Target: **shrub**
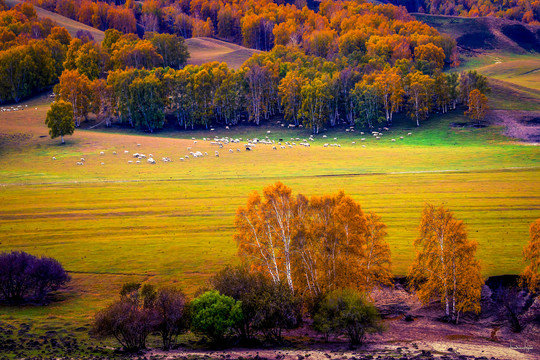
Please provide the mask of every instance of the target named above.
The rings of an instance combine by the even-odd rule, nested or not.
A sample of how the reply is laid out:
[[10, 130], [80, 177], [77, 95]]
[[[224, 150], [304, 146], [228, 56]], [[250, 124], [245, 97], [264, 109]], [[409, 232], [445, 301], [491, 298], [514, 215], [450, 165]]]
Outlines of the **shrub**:
[[59, 262], [53, 258], [43, 257], [39, 258], [25, 252], [11, 251], [13, 252], [0, 254], [0, 292], [5, 300], [10, 303], [19, 304], [26, 300], [30, 300], [39, 302], [43, 302], [49, 292], [56, 290], [70, 281], [70, 277]]
[[261, 274], [249, 272], [245, 266], [239, 266], [235, 267], [227, 266], [213, 277], [210, 282], [214, 289], [224, 295], [232, 297], [235, 300], [241, 302], [242, 315], [242, 320], [238, 325], [237, 331], [242, 340], [247, 341], [251, 339], [253, 334], [252, 328], [252, 324], [257, 313], [257, 295], [262, 290], [265, 279]]
[[382, 327], [378, 312], [374, 306], [366, 300], [363, 295], [353, 290], [346, 289], [329, 293], [320, 304], [315, 316], [313, 325], [314, 329], [327, 335], [331, 333], [337, 335], [346, 334], [351, 345], [361, 344], [366, 333], [382, 332]]
[[241, 307], [241, 303], [228, 296], [220, 294], [217, 290], [212, 290], [204, 293], [192, 301], [190, 306], [191, 312], [192, 330], [208, 337], [215, 344], [223, 344], [226, 338], [235, 327], [237, 329], [243, 318]]
[[99, 337], [114, 337], [126, 351], [137, 351], [146, 347], [146, 340], [149, 334], [155, 330], [159, 324], [159, 317], [155, 309], [151, 306], [155, 297], [155, 289], [150, 285], [144, 285], [141, 291], [141, 283], [125, 283], [120, 292], [120, 299], [96, 314], [92, 330], [93, 334]]
[[160, 333], [163, 343], [163, 349], [168, 350], [176, 344], [176, 340], [179, 335], [188, 329], [189, 321], [185, 295], [179, 290], [172, 288], [163, 288], [158, 290], [157, 294], [154, 300], [153, 305], [156, 330]]
[[276, 284], [258, 273], [251, 272], [244, 266], [232, 267], [228, 266], [213, 277], [210, 282], [220, 293], [231, 297], [241, 303], [242, 315], [242, 320], [236, 329], [243, 340], [249, 340], [252, 336], [254, 331], [258, 331], [264, 334], [269, 341], [282, 342], [281, 334], [283, 329], [296, 328], [301, 322], [301, 302], [290, 290], [287, 284]]
[[255, 316], [253, 320], [253, 328], [262, 332], [268, 340], [280, 343], [282, 342], [282, 330], [296, 328], [302, 323], [302, 305], [300, 299], [294, 295], [286, 283], [276, 283], [266, 280], [260, 290], [254, 294], [253, 302], [255, 305]]
[[112, 304], [105, 309], [97, 313], [94, 321], [93, 332], [97, 337], [114, 337], [126, 351], [136, 351], [145, 348], [147, 336], [153, 331], [155, 325], [152, 318], [151, 310], [140, 307], [135, 303], [129, 301], [121, 300]]

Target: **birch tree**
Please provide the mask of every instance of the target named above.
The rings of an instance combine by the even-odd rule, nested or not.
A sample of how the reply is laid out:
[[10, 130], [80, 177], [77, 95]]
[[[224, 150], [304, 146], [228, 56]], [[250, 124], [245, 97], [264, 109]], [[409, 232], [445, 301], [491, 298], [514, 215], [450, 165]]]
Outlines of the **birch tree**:
[[410, 281], [418, 290], [419, 299], [425, 304], [429, 303], [432, 299], [439, 299], [449, 320], [458, 322], [460, 314], [466, 311], [473, 311], [477, 313], [480, 311], [480, 299], [483, 282], [480, 272], [480, 266], [475, 257], [477, 247], [476, 243], [467, 239], [467, 234], [463, 222], [455, 219], [453, 213], [442, 206], [438, 208], [430, 204], [425, 204], [419, 229], [420, 233], [418, 238], [414, 242], [417, 253], [409, 272]]
[[524, 247], [523, 252], [524, 261], [528, 263], [523, 272], [521, 281], [522, 285], [527, 285], [529, 289], [533, 294], [540, 290], [540, 219], [538, 219], [530, 225], [530, 242]]

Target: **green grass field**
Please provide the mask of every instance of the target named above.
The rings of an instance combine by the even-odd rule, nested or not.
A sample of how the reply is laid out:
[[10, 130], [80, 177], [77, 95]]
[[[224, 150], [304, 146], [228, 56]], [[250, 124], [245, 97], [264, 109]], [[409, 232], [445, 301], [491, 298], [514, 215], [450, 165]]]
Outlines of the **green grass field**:
[[[260, 145], [250, 152], [235, 150], [243, 144], [220, 148], [220, 158], [212, 156], [216, 148], [201, 138], [214, 135], [246, 138], [269, 136], [272, 140], [308, 137], [309, 131], [283, 128], [274, 123], [259, 127], [243, 126], [229, 130], [219, 128], [214, 131], [161, 132], [153, 137], [135, 133], [126, 134], [110, 131], [78, 131], [61, 147], [58, 139], [50, 140], [43, 122], [49, 104], [43, 97], [30, 100], [25, 111], [0, 115], [0, 251], [21, 250], [57, 258], [71, 272], [73, 280], [62, 301], [43, 308], [2, 308], [0, 319], [15, 323], [30, 322], [42, 330], [88, 326], [91, 316], [115, 297], [122, 283], [132, 280], [179, 284], [190, 295], [225, 264], [236, 263], [233, 220], [236, 209], [245, 204], [248, 194], [278, 180], [307, 195], [318, 195], [343, 189], [361, 203], [364, 211], [376, 211], [388, 226], [388, 240], [391, 245], [394, 273], [404, 275], [414, 255], [412, 242], [415, 237], [422, 207], [425, 202], [442, 203], [451, 208], [467, 225], [470, 237], [479, 243], [478, 253], [485, 276], [521, 272], [521, 250], [528, 239], [528, 225], [540, 215], [540, 149], [536, 146], [519, 144], [500, 135], [500, 128], [452, 127], [452, 123], [467, 122], [459, 110], [445, 117], [434, 116], [418, 129], [408, 120], [402, 119], [381, 139], [337, 129], [317, 135], [310, 148], [301, 147], [273, 150], [269, 145]], [[158, 164], [128, 164], [134, 152], [153, 154]], [[179, 157], [189, 154], [188, 147], [193, 151], [209, 152], [209, 157], [180, 161]], [[172, 164], [158, 161], [165, 156], [173, 158]], [[342, 147], [323, 147], [323, 143], [339, 143]], [[75, 165], [82, 156], [87, 160], [84, 166]]]

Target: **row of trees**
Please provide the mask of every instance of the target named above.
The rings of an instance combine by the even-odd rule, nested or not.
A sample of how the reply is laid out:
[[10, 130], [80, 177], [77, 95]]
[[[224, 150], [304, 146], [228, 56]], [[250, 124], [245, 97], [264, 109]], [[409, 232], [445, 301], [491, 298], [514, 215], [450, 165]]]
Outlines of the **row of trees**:
[[424, 12], [437, 15], [452, 15], [469, 17], [492, 16], [525, 22], [534, 25], [540, 25], [540, 1], [522, 0], [485, 0], [479, 1], [457, 0], [438, 1], [430, 0], [422, 0], [414, 2], [403, 0], [390, 0], [394, 4], [407, 6], [408, 10], [412, 12]]
[[411, 62], [405, 61], [398, 67], [387, 67], [362, 75], [362, 69], [350, 67], [345, 63], [330, 62], [282, 47], [278, 47], [270, 53], [254, 56], [239, 70], [231, 70], [223, 63], [208, 63], [201, 66], [188, 66], [180, 70], [157, 68], [152, 70], [122, 69], [109, 72], [106, 80], [87, 76], [100, 71], [90, 71], [85, 67], [64, 71], [55, 90], [59, 98], [72, 104], [75, 122], [77, 126], [92, 112], [109, 125], [115, 120], [149, 131], [161, 128], [166, 118], [175, 119], [179, 127], [187, 127], [235, 124], [245, 115], [255, 124], [280, 113], [291, 123], [312, 129], [315, 133], [324, 127], [344, 123], [372, 128], [382, 123], [391, 125], [394, 114], [406, 111], [417, 126], [433, 111], [446, 112], [457, 107], [458, 102], [468, 104], [471, 91], [478, 90], [481, 94], [489, 91], [486, 78], [474, 72], [446, 74], [438, 71], [431, 77], [417, 70]]
[[[315, 299], [334, 290], [348, 288], [369, 292], [374, 286], [389, 285], [392, 280], [390, 250], [385, 240], [386, 230], [379, 216], [373, 213], [364, 214], [359, 204], [342, 192], [336, 194], [308, 199], [301, 194], [294, 197], [290, 188], [279, 182], [264, 189], [262, 198], [257, 192], [250, 195], [246, 206], [238, 209], [235, 222], [237, 230], [235, 237], [239, 248], [238, 253], [244, 263], [248, 264], [253, 271], [264, 273], [276, 283], [286, 281], [290, 289], [306, 299]], [[436, 208], [428, 203], [423, 212], [420, 227], [420, 236], [414, 241], [417, 255], [409, 274], [412, 284], [417, 287], [420, 300], [427, 303], [433, 297], [440, 298], [449, 319], [458, 322], [460, 312], [469, 311], [480, 312], [480, 293], [483, 283], [479, 265], [475, 258], [477, 245], [468, 239], [463, 223], [455, 219], [452, 213], [443, 207]]]
[[0, 104], [12, 101], [18, 102], [23, 98], [52, 85], [62, 73], [67, 47], [71, 38], [65, 29], [58, 27], [49, 19], [38, 19], [34, 9], [31, 5], [23, 3], [17, 5], [12, 9], [3, 11], [0, 3]]
[[391, 5], [376, 5], [366, 1], [322, 1], [319, 12], [314, 12], [306, 7], [298, 8], [294, 5], [285, 4], [281, 5], [269, 0], [262, 1], [244, 0], [239, 1], [219, 0], [204, 1], [198, 0], [185, 0], [177, 2], [162, 0], [146, 1], [142, 4], [130, 1], [121, 6], [110, 5], [104, 2], [98, 2], [70, 0], [64, 1], [34, 0], [35, 4], [103, 30], [111, 28], [126, 32], [135, 32], [135, 20], [140, 24], [140, 35], [149, 32], [174, 33], [185, 38], [201, 36], [215, 36], [242, 44], [248, 47], [267, 51], [278, 45], [300, 46], [309, 54], [330, 59], [337, 54], [347, 56], [352, 53], [359, 57], [367, 53], [384, 57], [391, 57], [392, 61], [413, 56], [416, 46], [432, 43], [445, 51], [445, 62], [449, 64], [456, 61], [456, 43], [449, 36], [439, 34], [435, 29], [415, 21], [404, 8]]
[[[96, 314], [92, 330], [93, 335], [100, 337], [114, 337], [126, 351], [145, 349], [148, 336], [153, 333], [159, 334], [164, 349], [169, 350], [177, 345], [178, 336], [189, 330], [210, 340], [213, 345], [223, 346], [229, 344], [233, 338], [243, 344], [252, 344], [256, 335], [262, 335], [268, 342], [279, 344], [283, 343], [282, 330], [298, 328], [301, 324], [303, 312], [301, 299], [293, 293], [285, 283], [275, 283], [262, 275], [252, 272], [241, 266], [233, 267], [228, 266], [210, 280], [210, 288], [189, 302], [180, 290], [173, 288], [156, 288], [150, 284], [128, 283], [123, 286], [118, 300]], [[360, 344], [366, 334], [383, 330], [377, 310], [360, 292], [349, 289], [332, 292], [321, 298], [312, 316], [315, 320], [313, 328], [327, 336], [331, 334], [348, 336], [350, 344]]]

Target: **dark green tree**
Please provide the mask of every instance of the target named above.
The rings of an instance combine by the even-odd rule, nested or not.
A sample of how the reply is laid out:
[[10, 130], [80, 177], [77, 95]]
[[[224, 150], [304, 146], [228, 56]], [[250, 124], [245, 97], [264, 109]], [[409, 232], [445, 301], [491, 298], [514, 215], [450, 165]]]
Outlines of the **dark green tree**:
[[47, 113], [45, 124], [49, 127], [49, 133], [52, 139], [53, 139], [59, 136], [61, 137], [61, 143], [64, 144], [64, 136], [73, 134], [75, 127], [73, 116], [72, 104], [63, 100], [59, 100], [51, 105], [51, 109]]

